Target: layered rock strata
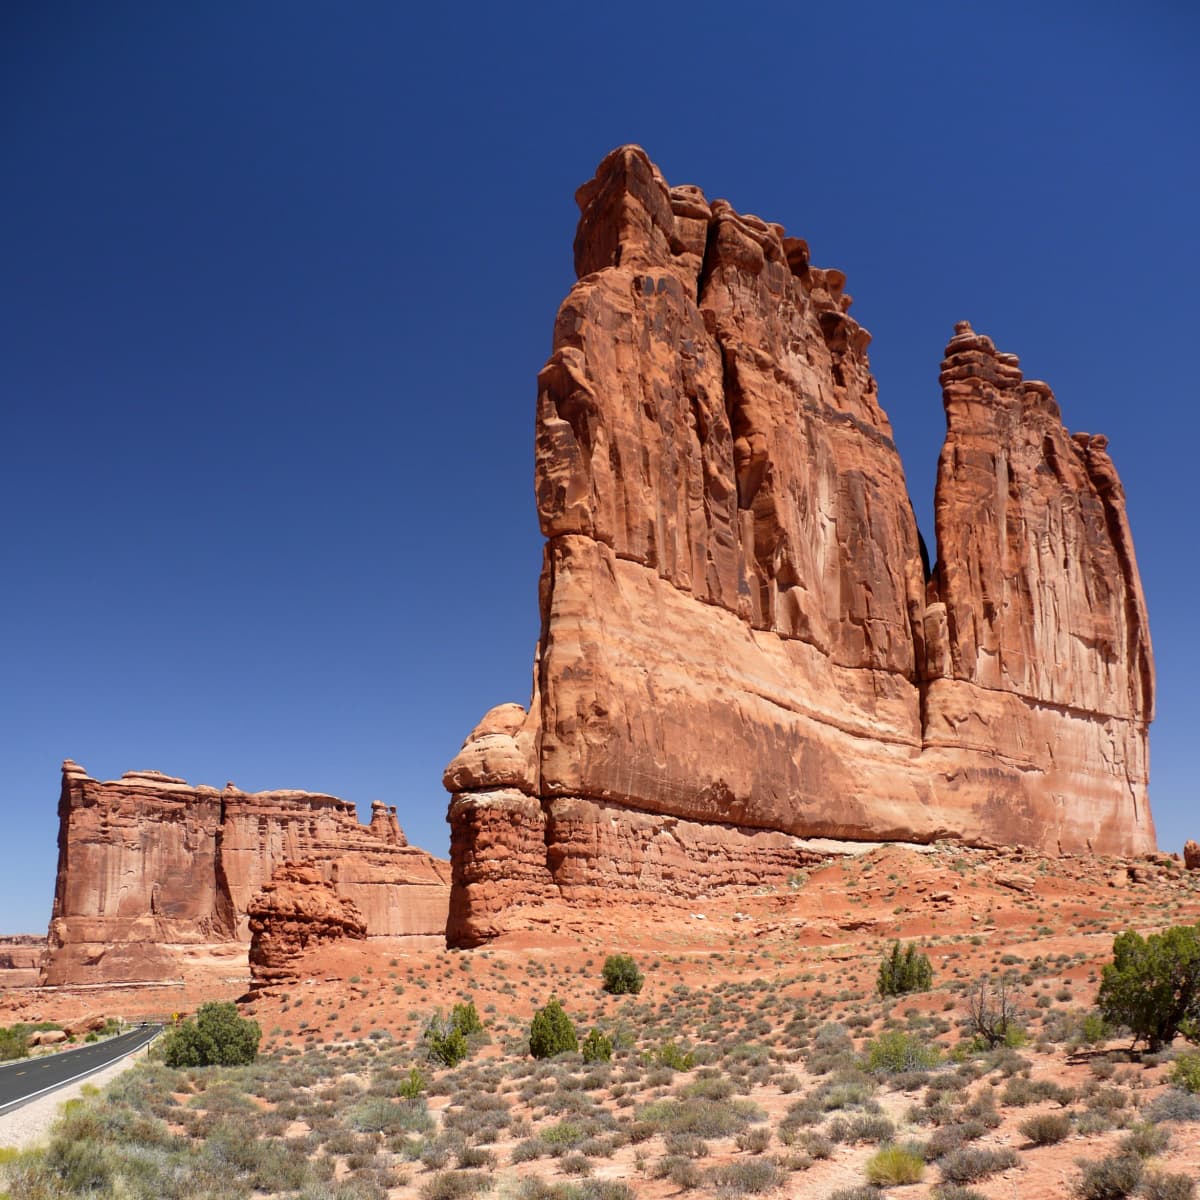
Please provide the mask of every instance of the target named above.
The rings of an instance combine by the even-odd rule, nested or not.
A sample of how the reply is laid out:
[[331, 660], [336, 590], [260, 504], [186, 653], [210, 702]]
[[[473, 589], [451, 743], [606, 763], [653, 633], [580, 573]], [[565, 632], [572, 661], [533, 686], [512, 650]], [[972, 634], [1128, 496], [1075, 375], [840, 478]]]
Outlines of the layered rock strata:
[[519, 904], [602, 895], [689, 895], [777, 880], [808, 856], [802, 838], [933, 841], [1131, 854], [1154, 848], [1146, 749], [1154, 695], [1149, 634], [1121, 487], [1102, 437], [1066, 433], [1049, 387], [1023, 378], [1016, 359], [962, 322], [946, 350], [941, 379], [948, 426], [936, 491], [937, 562], [929, 570], [891, 431], [865, 354], [871, 336], [851, 317], [842, 273], [812, 266], [806, 243], [693, 187], [670, 187], [639, 147], [619, 148], [578, 193], [577, 282], [557, 315], [551, 358], [538, 377], [535, 488], [545, 546], [540, 595], [542, 621], [530, 708], [506, 704], [488, 714], [446, 771], [452, 842], [451, 942], [472, 945], [512, 926]]
[[188, 964], [206, 961], [244, 969], [250, 935], [248, 908], [281, 863], [306, 861], [359, 910], [371, 935], [442, 934], [448, 907], [449, 865], [406, 843], [394, 810], [376, 801], [369, 827], [359, 824], [354, 805], [337, 797], [289, 790], [246, 793], [230, 784], [220, 791], [154, 772], [129, 772], [116, 781], [99, 782], [70, 760], [63, 764], [57, 882], [41, 982], [48, 984], [113, 983], [179, 978]]
[[32, 987], [38, 983], [40, 962], [46, 946], [46, 938], [35, 935], [0, 936], [0, 989]]
[[275, 869], [271, 879], [250, 902], [247, 915], [251, 935], [249, 961], [253, 987], [257, 989], [297, 979], [297, 961], [311, 948], [346, 938], [363, 940], [367, 935], [367, 924], [354, 902], [339, 894], [335, 885], [325, 879], [313, 863], [285, 863]]

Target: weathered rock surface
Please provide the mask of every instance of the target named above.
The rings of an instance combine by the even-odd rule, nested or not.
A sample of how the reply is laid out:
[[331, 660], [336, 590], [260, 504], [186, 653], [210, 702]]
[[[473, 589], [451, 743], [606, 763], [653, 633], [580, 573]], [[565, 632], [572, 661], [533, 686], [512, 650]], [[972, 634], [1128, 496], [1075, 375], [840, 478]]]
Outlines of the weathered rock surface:
[[929, 572], [898, 456], [866, 357], [869, 334], [851, 317], [842, 273], [811, 266], [807, 244], [692, 187], [671, 188], [639, 147], [620, 147], [580, 191], [575, 284], [555, 322], [553, 352], [538, 381], [535, 493], [546, 542], [540, 592], [542, 623], [531, 706], [492, 709], [445, 772], [452, 837], [451, 942], [471, 945], [511, 926], [518, 906], [555, 896], [680, 895], [777, 880], [806, 857], [798, 838], [936, 840], [1134, 855], [1154, 847], [1146, 750], [1154, 673], [1146, 617], [1121, 488], [1102, 437], [1067, 434], [1048, 386], [1023, 379], [1015, 360], [962, 322], [947, 348], [941, 376], [948, 428], [935, 499], [939, 559]]
[[35, 935], [0, 936], [0, 989], [30, 987], [38, 983], [40, 961], [46, 947], [46, 937]]
[[1191, 870], [1200, 870], [1200, 845], [1193, 840], [1189, 840], [1185, 843], [1184, 850], [1184, 864], [1186, 869]]
[[250, 902], [247, 913], [250, 932], [249, 962], [254, 987], [259, 988], [296, 979], [296, 962], [308, 949], [344, 938], [366, 939], [367, 924], [354, 902], [339, 894], [337, 888], [323, 877], [321, 872], [313, 863], [285, 863], [275, 869], [271, 879]]
[[129, 772], [116, 781], [100, 783], [69, 759], [64, 765], [60, 804], [59, 865], [42, 982], [48, 984], [106, 983], [172, 979], [182, 976], [190, 963], [211, 961], [228, 973], [244, 963], [250, 932], [247, 909], [281, 863], [307, 861], [361, 912], [370, 935], [441, 934], [448, 907], [449, 865], [406, 843], [394, 810], [377, 802], [369, 827], [359, 823], [354, 805], [337, 797], [287, 790], [245, 794], [231, 784], [221, 791], [154, 772]]

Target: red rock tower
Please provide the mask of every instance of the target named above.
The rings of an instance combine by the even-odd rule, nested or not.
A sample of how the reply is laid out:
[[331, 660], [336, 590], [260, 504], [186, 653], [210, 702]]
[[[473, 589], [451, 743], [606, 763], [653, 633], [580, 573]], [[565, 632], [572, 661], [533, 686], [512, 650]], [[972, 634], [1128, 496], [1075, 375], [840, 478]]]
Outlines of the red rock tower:
[[521, 906], [549, 898], [689, 896], [778, 880], [810, 854], [803, 838], [1019, 843], [1053, 851], [1142, 852], [1155, 846], [1147, 795], [1147, 726], [1152, 716], [1153, 670], [1145, 611], [1119, 482], [1102, 438], [1066, 434], [1048, 387], [1022, 378], [1015, 358], [960, 324], [941, 372], [948, 425], [937, 490], [938, 561], [928, 582], [903, 472], [866, 355], [870, 336], [851, 316], [842, 273], [811, 266], [807, 244], [692, 187], [670, 187], [638, 146], [615, 149], [578, 193], [577, 281], [557, 315], [552, 355], [539, 376], [535, 489], [545, 548], [540, 593], [542, 623], [530, 708], [505, 704], [485, 717], [446, 772], [452, 842], [451, 943], [473, 945], [521, 922]]

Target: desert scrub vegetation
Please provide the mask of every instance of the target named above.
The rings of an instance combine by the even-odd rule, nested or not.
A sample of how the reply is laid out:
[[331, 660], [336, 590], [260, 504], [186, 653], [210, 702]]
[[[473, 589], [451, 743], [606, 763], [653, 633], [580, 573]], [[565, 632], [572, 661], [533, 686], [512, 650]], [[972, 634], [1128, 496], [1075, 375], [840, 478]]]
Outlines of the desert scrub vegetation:
[[254, 1062], [263, 1033], [257, 1022], [240, 1016], [236, 1005], [231, 1002], [208, 1002], [200, 1006], [195, 1018], [182, 1021], [164, 1034], [159, 1052], [169, 1067], [234, 1066]]
[[535, 1059], [543, 1059], [578, 1050], [578, 1038], [574, 1025], [557, 998], [552, 997], [545, 1006], [534, 1014], [529, 1031], [529, 1052]]
[[611, 995], [638, 994], [643, 990], [644, 978], [632, 956], [625, 954], [614, 954], [607, 957], [602, 968], [603, 988]]
[[900, 941], [895, 941], [881, 962], [877, 974], [876, 988], [880, 996], [887, 997], [929, 990], [932, 984], [932, 967], [929, 959], [914, 942], [902, 947]]
[[1200, 925], [1172, 927], [1144, 938], [1134, 931], [1126, 931], [1113, 938], [1113, 962], [1103, 967], [1097, 1003], [1101, 1015], [1110, 1024], [1127, 1027], [1152, 1055], [1182, 1032], [1192, 1041], [1200, 1036]]
[[917, 1148], [909, 1146], [890, 1144], [882, 1147], [866, 1162], [865, 1171], [868, 1182], [880, 1187], [912, 1184], [921, 1181], [925, 1167], [924, 1158]]

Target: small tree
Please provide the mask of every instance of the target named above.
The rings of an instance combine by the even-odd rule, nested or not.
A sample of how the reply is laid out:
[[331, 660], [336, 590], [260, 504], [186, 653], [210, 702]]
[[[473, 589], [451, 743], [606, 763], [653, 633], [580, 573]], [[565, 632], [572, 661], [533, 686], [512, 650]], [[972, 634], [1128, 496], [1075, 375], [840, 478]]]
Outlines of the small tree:
[[644, 984], [644, 977], [639, 970], [635, 960], [629, 954], [614, 954], [607, 957], [602, 969], [605, 990], [611, 994], [639, 994]]
[[612, 1059], [613, 1051], [613, 1044], [611, 1039], [597, 1028], [593, 1027], [580, 1047], [583, 1060], [586, 1064], [598, 1061], [608, 1062]]
[[932, 982], [932, 969], [929, 958], [913, 942], [902, 948], [900, 941], [895, 941], [880, 965], [877, 978], [877, 989], [881, 996], [892, 996], [929, 989]]
[[240, 1016], [233, 1002], [207, 1002], [200, 1007], [194, 1020], [185, 1020], [169, 1031], [163, 1039], [164, 1062], [170, 1067], [194, 1067], [212, 1065], [241, 1065], [255, 1061], [261, 1039], [261, 1029], [257, 1022]]
[[1194, 1041], [1200, 1036], [1200, 925], [1172, 927], [1146, 938], [1130, 930], [1116, 936], [1113, 943], [1113, 962], [1103, 968], [1098, 1000], [1099, 1009], [1106, 1020], [1130, 1028], [1136, 1042], [1142, 1039], [1153, 1054], [1180, 1033]]
[[530, 1054], [537, 1059], [548, 1058], [566, 1052], [578, 1050], [578, 1040], [575, 1028], [557, 998], [552, 997], [547, 1004], [534, 1015], [530, 1029]]
[[450, 1020], [451, 1027], [458, 1030], [465, 1036], [483, 1033], [484, 1027], [473, 1001], [461, 1004], [456, 1004], [452, 1010]]
[[1020, 1005], [1018, 995], [1004, 976], [994, 980], [985, 975], [969, 988], [966, 995], [968, 1012], [967, 1025], [971, 1032], [990, 1048], [1016, 1044], [1024, 1038], [1020, 1022]]

